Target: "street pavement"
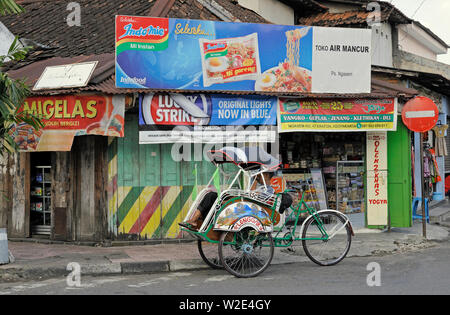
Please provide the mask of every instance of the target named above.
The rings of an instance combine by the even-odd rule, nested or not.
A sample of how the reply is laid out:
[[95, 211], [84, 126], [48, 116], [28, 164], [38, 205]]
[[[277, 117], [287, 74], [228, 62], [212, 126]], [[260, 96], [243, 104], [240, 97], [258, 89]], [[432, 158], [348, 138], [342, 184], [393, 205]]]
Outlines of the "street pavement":
[[[95, 246], [83, 246], [60, 243], [53, 244], [49, 242], [46, 244], [33, 239], [28, 239], [20, 241], [9, 241], [9, 248], [15, 259], [13, 263], [0, 266], [0, 282], [9, 282], [29, 280], [42, 280], [69, 275], [75, 262], [80, 265], [82, 276], [115, 275], [123, 275], [168, 272], [177, 272], [210, 268], [202, 261], [197, 248], [197, 242], [163, 241], [159, 244], [151, 245], [117, 246], [104, 247], [99, 244]], [[355, 235], [352, 240], [352, 245], [347, 257], [359, 257], [380, 256], [392, 253], [400, 253], [434, 246], [435, 242], [441, 242], [449, 240], [449, 229], [440, 225], [427, 224], [427, 239], [422, 238], [422, 224], [419, 220], [415, 222], [412, 228], [393, 228], [389, 231], [374, 230], [362, 228], [355, 230]], [[299, 241], [300, 246], [294, 247], [294, 251], [285, 249], [276, 248], [271, 265], [296, 263], [309, 261], [304, 252]], [[114, 243], [111, 245], [119, 245], [122, 243]]]
[[[434, 246], [428, 248], [380, 256], [360, 257], [348, 257], [338, 264], [330, 267], [320, 267], [309, 261], [286, 264], [272, 265], [256, 278], [236, 278], [223, 270], [207, 269], [186, 271], [120, 275], [80, 276], [77, 283], [72, 277], [60, 277], [44, 280], [32, 280], [17, 282], [0, 283], [0, 296], [25, 295], [146, 295], [146, 301], [151, 304], [165, 304], [164, 312], [171, 314], [183, 308], [183, 302], [215, 302], [213, 312], [224, 310], [224, 302], [239, 301], [241, 306], [257, 303], [264, 306], [263, 301], [270, 301], [270, 309], [279, 313], [285, 310], [298, 310], [300, 303], [313, 303], [312, 298], [317, 298], [322, 302], [324, 295], [414, 295], [425, 296], [450, 294], [450, 242], [434, 242]], [[333, 303], [322, 303], [321, 307], [337, 308]], [[107, 303], [117, 312], [118, 303]], [[299, 297], [290, 298], [283, 295], [295, 295]], [[418, 303], [406, 303], [411, 306]], [[103, 310], [106, 303], [101, 303]]]

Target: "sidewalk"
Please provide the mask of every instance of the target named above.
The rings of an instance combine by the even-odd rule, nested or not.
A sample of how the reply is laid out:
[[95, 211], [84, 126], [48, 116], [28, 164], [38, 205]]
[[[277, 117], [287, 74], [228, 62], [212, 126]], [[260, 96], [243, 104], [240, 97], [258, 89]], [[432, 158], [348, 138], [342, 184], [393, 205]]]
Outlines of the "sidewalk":
[[[82, 246], [63, 244], [45, 244], [32, 242], [28, 240], [23, 242], [9, 241], [9, 248], [15, 258], [15, 262], [0, 266], [0, 282], [30, 280], [35, 280], [68, 275], [67, 265], [72, 261], [81, 264], [81, 275], [109, 275], [158, 272], [169, 272], [209, 268], [201, 259], [199, 255], [196, 242], [168, 243], [153, 245], [119, 246], [106, 247]], [[433, 246], [435, 241], [448, 241], [449, 233], [447, 228], [435, 225], [427, 224], [427, 241], [422, 238], [422, 225], [420, 221], [415, 221], [414, 227], [405, 229], [393, 228], [391, 232], [370, 230], [364, 228], [356, 230], [348, 257], [356, 257], [380, 255]], [[272, 264], [277, 264], [303, 262], [310, 262], [299, 245], [294, 252], [283, 249], [276, 248]]]

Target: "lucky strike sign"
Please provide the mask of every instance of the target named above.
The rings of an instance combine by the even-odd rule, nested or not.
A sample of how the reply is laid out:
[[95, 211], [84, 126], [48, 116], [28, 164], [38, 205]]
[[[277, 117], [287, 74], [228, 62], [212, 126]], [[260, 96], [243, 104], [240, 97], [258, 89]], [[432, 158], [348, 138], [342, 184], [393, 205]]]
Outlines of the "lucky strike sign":
[[270, 96], [247, 96], [196, 94], [154, 94], [150, 93], [140, 97], [139, 116], [139, 135], [141, 144], [152, 143], [221, 143], [225, 141], [244, 142], [258, 142], [257, 140], [264, 142], [273, 142], [276, 134], [276, 114], [277, 98]]
[[61, 96], [31, 97], [26, 99], [19, 111], [29, 113], [40, 118], [45, 127], [36, 132], [31, 126], [24, 124], [14, 125], [9, 132], [15, 141], [21, 151], [67, 151], [71, 149], [71, 145], [73, 141], [73, 137], [79, 135], [98, 135], [120, 137], [124, 137], [124, 122], [125, 100], [125, 96], [111, 96], [84, 95], [80, 96]]
[[[151, 98], [149, 108], [147, 105], [147, 112], [149, 109], [150, 117], [145, 119], [150, 123], [157, 125], [171, 125], [169, 126], [183, 125], [192, 126], [200, 123], [200, 120], [192, 116], [181, 107], [168, 95], [158, 95]], [[207, 113], [211, 111], [211, 106], [209, 98], [207, 99], [205, 95], [186, 96], [195, 104], [198, 103], [199, 108]]]

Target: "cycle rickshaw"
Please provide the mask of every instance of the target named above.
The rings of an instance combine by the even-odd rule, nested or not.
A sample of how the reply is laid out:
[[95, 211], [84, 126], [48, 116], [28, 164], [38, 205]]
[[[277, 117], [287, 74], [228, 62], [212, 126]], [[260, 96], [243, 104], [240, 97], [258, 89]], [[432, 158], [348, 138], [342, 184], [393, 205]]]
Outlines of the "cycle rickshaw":
[[[270, 264], [274, 254], [274, 247], [289, 247], [299, 240], [307, 256], [315, 263], [322, 266], [335, 265], [345, 258], [350, 248], [353, 231], [351, 223], [346, 215], [338, 211], [329, 209], [318, 211], [305, 203], [305, 194], [297, 191], [285, 191], [281, 193], [272, 193], [261, 174], [278, 170], [280, 165], [279, 161], [259, 147], [238, 148], [234, 147], [225, 147], [219, 150], [214, 150], [207, 152], [211, 161], [222, 170], [222, 175], [232, 180], [225, 189], [218, 194], [207, 215], [199, 224], [198, 230], [182, 227], [182, 229], [197, 238], [200, 256], [212, 268], [224, 268], [236, 277], [253, 277], [262, 273]], [[205, 196], [212, 191], [213, 177], [208, 184], [198, 195], [186, 216], [185, 222], [189, 220]], [[295, 206], [284, 202], [287, 193], [301, 193], [300, 202]], [[280, 213], [288, 209], [285, 221], [277, 233], [273, 227], [280, 222]], [[230, 163], [236, 168], [236, 172], [231, 174], [223, 170], [223, 166]], [[262, 189], [251, 190], [259, 175], [262, 180]], [[299, 217], [306, 216], [302, 223]], [[289, 226], [286, 222], [293, 222]], [[296, 232], [300, 224], [300, 231]]]

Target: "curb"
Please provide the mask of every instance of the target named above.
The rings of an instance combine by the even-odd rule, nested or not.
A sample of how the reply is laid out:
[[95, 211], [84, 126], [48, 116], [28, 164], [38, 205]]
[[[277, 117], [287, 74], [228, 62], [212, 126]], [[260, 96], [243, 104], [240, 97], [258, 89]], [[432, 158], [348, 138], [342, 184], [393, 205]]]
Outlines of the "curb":
[[46, 239], [36, 238], [8, 238], [8, 241], [20, 243], [30, 243], [52, 245], [71, 245], [75, 246], [98, 247], [112, 247], [135, 246], [153, 245], [176, 244], [182, 244], [195, 242], [198, 240], [190, 239], [173, 239], [151, 240], [129, 240], [109, 241], [109, 240], [94, 242], [96, 241], [63, 241]]
[[[149, 273], [170, 272], [205, 269], [209, 268], [200, 258], [195, 260], [177, 261], [160, 261], [138, 262], [106, 263], [97, 264], [93, 263], [85, 264], [81, 264], [81, 276], [127, 275]], [[31, 280], [39, 280], [48, 279], [54, 277], [67, 277], [72, 271], [68, 270], [66, 266], [38, 267], [32, 267], [13, 266], [0, 269], [0, 282], [13, 282]]]

